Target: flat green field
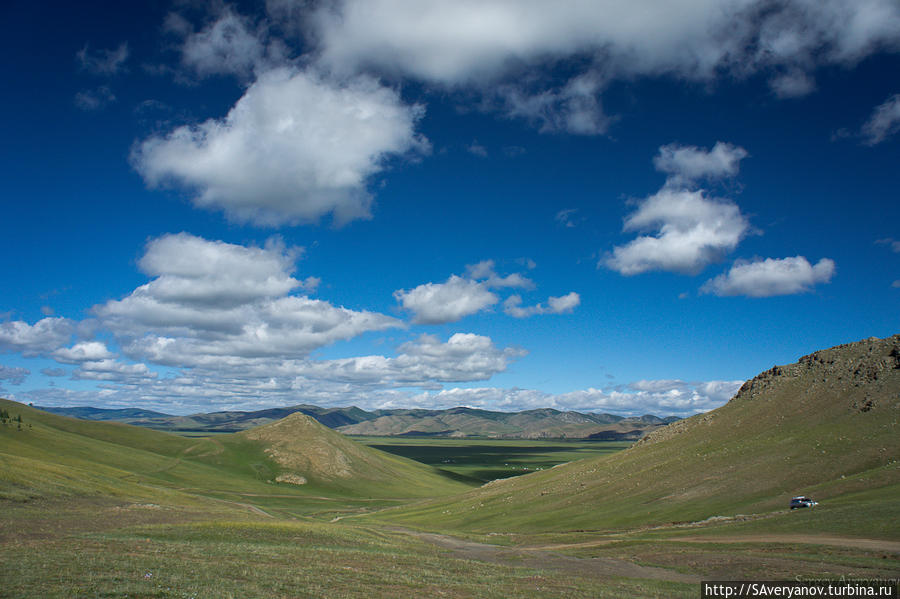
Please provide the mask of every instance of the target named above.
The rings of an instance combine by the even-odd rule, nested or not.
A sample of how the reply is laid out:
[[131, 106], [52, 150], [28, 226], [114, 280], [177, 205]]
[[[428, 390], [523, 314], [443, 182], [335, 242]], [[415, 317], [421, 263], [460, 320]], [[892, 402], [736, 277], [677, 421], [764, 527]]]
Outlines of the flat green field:
[[550, 440], [455, 439], [424, 437], [388, 437], [354, 436], [355, 441], [383, 451], [425, 463], [447, 473], [454, 479], [479, 485], [492, 480], [511, 477], [551, 468], [557, 465], [582, 459], [614, 453], [630, 446], [630, 442]]

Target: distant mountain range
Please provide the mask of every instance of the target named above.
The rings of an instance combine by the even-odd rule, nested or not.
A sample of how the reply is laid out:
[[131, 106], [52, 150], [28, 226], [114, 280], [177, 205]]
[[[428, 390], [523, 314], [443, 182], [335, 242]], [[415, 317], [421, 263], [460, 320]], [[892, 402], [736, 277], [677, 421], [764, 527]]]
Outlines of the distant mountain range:
[[401, 409], [366, 411], [356, 407], [340, 408], [321, 408], [310, 404], [248, 412], [232, 411], [178, 416], [140, 409], [106, 409], [90, 407], [71, 407], [67, 408], [37, 407], [47, 412], [87, 420], [121, 422], [161, 430], [179, 432], [237, 432], [276, 421], [298, 412], [309, 416], [326, 426], [348, 435], [519, 438], [561, 438], [635, 441], [655, 429], [680, 419], [673, 416], [662, 418], [651, 415], [629, 418], [608, 414], [583, 413], [550, 409], [540, 409], [517, 412], [499, 412], [459, 407], [445, 410]]

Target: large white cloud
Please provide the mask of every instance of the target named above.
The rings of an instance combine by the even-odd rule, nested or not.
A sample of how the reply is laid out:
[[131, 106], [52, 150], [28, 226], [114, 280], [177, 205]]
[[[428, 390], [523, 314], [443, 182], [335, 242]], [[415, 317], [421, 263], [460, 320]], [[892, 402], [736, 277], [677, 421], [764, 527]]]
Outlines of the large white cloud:
[[834, 260], [823, 258], [813, 266], [803, 255], [781, 259], [768, 259], [749, 262], [736, 262], [728, 272], [721, 274], [705, 283], [701, 289], [702, 293], [710, 293], [721, 296], [745, 295], [751, 297], [766, 297], [795, 294], [809, 292], [814, 285], [830, 282], [835, 270]]
[[31, 325], [23, 321], [13, 321], [0, 323], [0, 351], [19, 352], [26, 356], [33, 356], [48, 353], [67, 345], [76, 330], [76, 324], [69, 319], [56, 317], [52, 318], [47, 317]]
[[291, 276], [301, 252], [298, 248], [285, 248], [278, 238], [271, 239], [265, 248], [246, 247], [219, 241], [210, 241], [185, 233], [166, 235], [149, 242], [144, 255], [138, 263], [143, 272], [157, 278], [141, 288], [146, 294], [162, 301], [189, 305], [226, 307], [240, 305], [254, 300], [280, 297], [301, 286], [301, 282]]
[[900, 7], [892, 0], [787, 0], [775, 3], [752, 0], [637, 0], [633, 2], [561, 0], [550, 3], [539, 0], [437, 0], [423, 3], [416, 0], [347, 0], [323, 5], [311, 23], [319, 39], [323, 61], [335, 69], [351, 72], [368, 67], [450, 85], [493, 80], [542, 63], [578, 56], [594, 59], [609, 76], [673, 74], [687, 79], [710, 79], [725, 71], [741, 76], [764, 69], [776, 78], [809, 71], [821, 64], [852, 64], [880, 48], [896, 49], [900, 44]]
[[250, 248], [181, 234], [162, 237], [149, 243], [139, 266], [155, 278], [120, 300], [112, 300], [93, 309], [100, 322], [117, 337], [128, 355], [134, 358], [174, 366], [188, 366], [213, 363], [227, 357], [248, 358], [271, 356], [286, 358], [302, 357], [317, 348], [367, 332], [400, 326], [398, 319], [372, 312], [351, 310], [305, 296], [288, 295], [302, 283], [291, 276], [298, 251], [286, 248], [278, 242], [271, 242], [264, 248]]
[[426, 140], [416, 134], [413, 127], [423, 112], [419, 106], [403, 104], [397, 92], [364, 75], [339, 82], [323, 78], [310, 69], [305, 71], [284, 67], [265, 72], [249, 88], [224, 119], [211, 119], [195, 126], [184, 125], [161, 137], [153, 136], [134, 146], [132, 163], [151, 186], [174, 182], [195, 191], [194, 203], [202, 207], [220, 209], [235, 220], [269, 226], [313, 222], [330, 213], [337, 224], [370, 216], [371, 196], [366, 188], [369, 178], [383, 169], [386, 159], [429, 148]]
[[748, 155], [743, 148], [719, 142], [710, 150], [676, 144], [662, 146], [654, 160], [655, 167], [668, 175], [665, 185], [655, 194], [639, 202], [637, 209], [626, 218], [623, 231], [656, 231], [652, 234], [639, 236], [625, 245], [617, 247], [600, 263], [624, 275], [632, 275], [659, 270], [691, 274], [697, 274], [709, 264], [719, 260], [736, 248], [749, 229], [749, 223], [735, 203], [729, 200], [710, 197], [704, 189], [693, 189], [699, 179], [716, 179], [737, 175], [740, 160]]
[[[395, 79], [410, 77], [452, 89], [479, 89], [484, 104], [533, 122], [543, 131], [564, 131], [577, 134], [604, 134], [611, 120], [603, 111], [599, 97], [610, 82], [645, 77], [669, 76], [694, 81], [712, 81], [719, 77], [742, 78], [763, 72], [777, 97], [797, 97], [815, 90], [815, 70], [824, 65], [850, 66], [876, 51], [900, 49], [900, 6], [893, 0], [784, 0], [776, 3], [762, 0], [636, 0], [632, 1], [530, 0], [344, 0], [322, 4], [304, 25], [318, 43], [318, 63], [343, 75], [374, 70]], [[278, 0], [273, 15], [294, 17], [308, 4]], [[561, 81], [549, 74], [561, 64], [570, 75]]]
[[749, 224], [737, 205], [730, 201], [708, 197], [702, 189], [694, 191], [665, 188], [640, 203], [637, 210], [626, 218], [624, 231], [655, 229], [655, 234], [640, 236], [623, 246], [617, 246], [605, 261], [606, 266], [625, 275], [633, 275], [649, 271], [660, 270], [691, 274], [697, 274], [711, 263], [719, 260], [735, 248], [748, 231]]

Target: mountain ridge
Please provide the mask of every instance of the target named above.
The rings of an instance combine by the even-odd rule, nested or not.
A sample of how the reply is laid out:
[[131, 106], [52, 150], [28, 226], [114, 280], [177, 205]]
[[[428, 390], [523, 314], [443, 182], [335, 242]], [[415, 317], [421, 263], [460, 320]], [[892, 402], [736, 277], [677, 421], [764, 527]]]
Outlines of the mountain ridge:
[[652, 415], [632, 417], [541, 408], [515, 412], [500, 412], [460, 406], [443, 410], [415, 409], [382, 409], [367, 411], [357, 407], [323, 408], [308, 404], [251, 411], [225, 411], [178, 416], [134, 408], [122, 409], [106, 409], [87, 406], [59, 408], [34, 406], [39, 409], [56, 414], [89, 420], [114, 421], [170, 432], [238, 432], [273, 422], [298, 412], [312, 417], [324, 425], [347, 435], [372, 436], [411, 436], [521, 438], [531, 439], [558, 438], [607, 440], [636, 440], [649, 432], [679, 419], [673, 416], [663, 418]]

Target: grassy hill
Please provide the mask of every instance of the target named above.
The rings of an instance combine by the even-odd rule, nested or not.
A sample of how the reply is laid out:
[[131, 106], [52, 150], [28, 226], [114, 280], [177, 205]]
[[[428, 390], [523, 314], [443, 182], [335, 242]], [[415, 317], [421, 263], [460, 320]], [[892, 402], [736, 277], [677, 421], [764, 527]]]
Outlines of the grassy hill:
[[738, 515], [784, 511], [792, 495], [809, 494], [822, 502], [817, 513], [832, 515], [816, 525], [827, 531], [867, 533], [879, 538], [900, 538], [897, 516], [900, 510], [900, 335], [882, 340], [872, 339], [817, 352], [787, 366], [775, 367], [748, 381], [728, 404], [716, 410], [672, 424], [653, 433], [633, 447], [610, 456], [570, 463], [547, 471], [490, 483], [459, 498], [441, 499], [403, 511], [385, 512], [382, 517], [409, 525], [483, 533], [498, 530], [529, 532], [628, 529]]
[[380, 451], [360, 444], [328, 428], [309, 416], [298, 412], [276, 422], [235, 434], [236, 437], [256, 442], [263, 448], [264, 453], [278, 465], [280, 470], [278, 478], [301, 485], [310, 483], [344, 492], [376, 497], [416, 497], [440, 495], [466, 488], [449, 480], [435, 469], [415, 461]]
[[0, 399], [0, 408], [16, 420], [0, 425], [0, 499], [25, 500], [39, 498], [92, 495], [185, 503], [195, 502], [196, 495], [251, 494], [262, 496], [275, 494], [302, 495], [326, 493], [337, 496], [383, 498], [433, 496], [466, 489], [431, 467], [357, 444], [301, 414], [243, 433], [196, 439], [118, 423], [87, 421], [51, 414], [14, 402]]

